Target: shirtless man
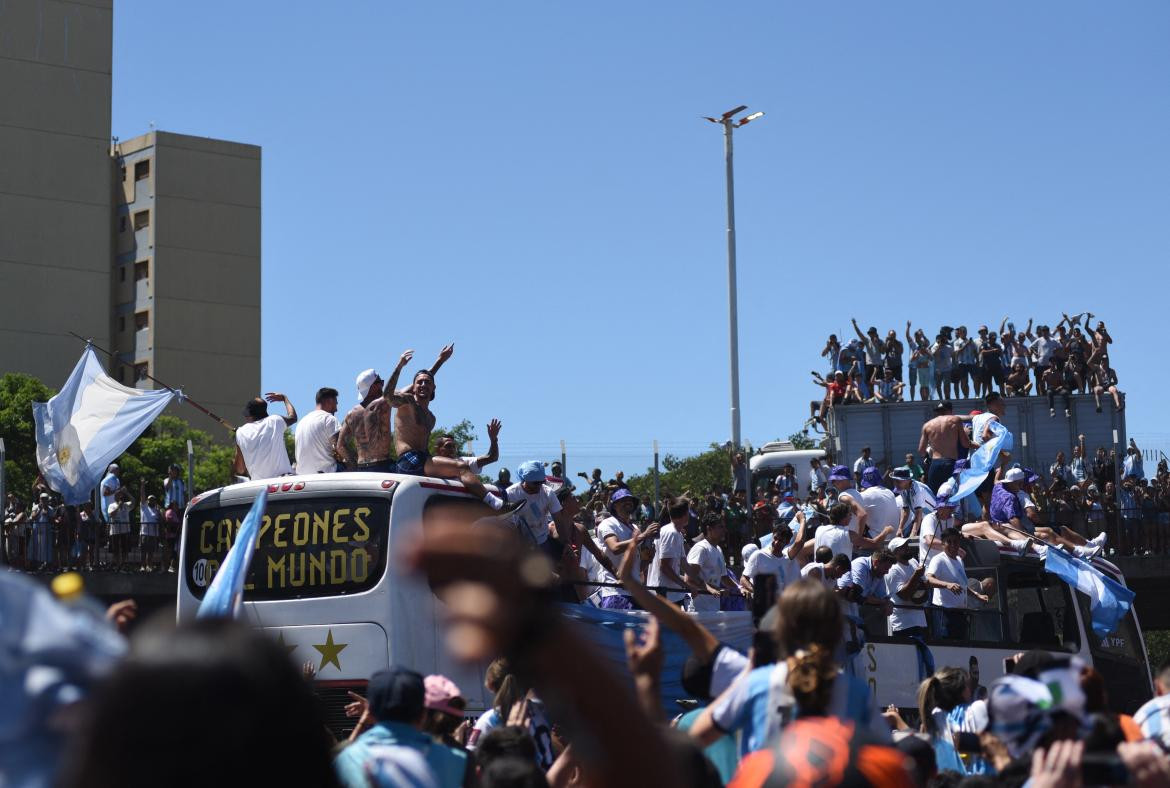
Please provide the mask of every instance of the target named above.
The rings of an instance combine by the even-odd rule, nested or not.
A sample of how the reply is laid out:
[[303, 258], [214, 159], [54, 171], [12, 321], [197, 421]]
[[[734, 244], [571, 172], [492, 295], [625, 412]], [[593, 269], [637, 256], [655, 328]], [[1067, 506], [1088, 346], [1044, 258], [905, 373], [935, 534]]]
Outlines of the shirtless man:
[[[413, 356], [413, 350], [406, 350], [401, 356], [389, 379], [385, 384], [373, 369], [368, 369], [359, 374], [356, 381], [360, 402], [346, 415], [337, 440], [337, 454], [348, 468], [363, 471], [389, 473], [394, 471], [394, 463], [391, 459], [390, 398], [394, 393], [401, 371]], [[439, 359], [431, 369], [432, 377], [445, 360], [441, 354]], [[351, 442], [356, 450], [356, 460], [350, 446]]]
[[[504, 510], [504, 501], [498, 496], [488, 491], [477, 474], [472, 471], [466, 461], [446, 456], [431, 456], [428, 451], [430, 436], [437, 420], [429, 407], [435, 396], [435, 373], [453, 353], [453, 343], [443, 348], [431, 370], [418, 370], [409, 386], [386, 394], [386, 399], [394, 409], [393, 437], [398, 458], [395, 468], [396, 472], [402, 474], [453, 479], [459, 479], [473, 496], [482, 500], [496, 510]], [[511, 509], [524, 505], [526, 501], [518, 501]]]
[[932, 492], [937, 494], [941, 485], [953, 475], [959, 445], [972, 449], [973, 445], [964, 428], [962, 417], [953, 415], [951, 402], [943, 402], [935, 407], [936, 416], [925, 423], [922, 428], [918, 450], [919, 455], [927, 456], [928, 448], [930, 461], [927, 471], [926, 481]]

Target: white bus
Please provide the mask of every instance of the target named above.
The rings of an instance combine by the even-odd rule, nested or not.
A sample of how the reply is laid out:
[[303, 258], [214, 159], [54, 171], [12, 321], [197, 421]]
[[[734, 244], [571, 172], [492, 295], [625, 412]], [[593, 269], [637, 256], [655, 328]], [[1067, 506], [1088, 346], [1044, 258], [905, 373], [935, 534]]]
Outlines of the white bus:
[[288, 650], [296, 663], [311, 661], [330, 725], [337, 733], [353, 725], [342, 713], [349, 689], [362, 692], [371, 674], [392, 664], [408, 665], [424, 673], [441, 673], [452, 678], [465, 694], [469, 710], [485, 709], [492, 702], [483, 686], [483, 667], [456, 662], [444, 649], [438, 611], [440, 604], [423, 579], [409, 573], [388, 571], [397, 557], [398, 547], [417, 535], [425, 514], [437, 506], [481, 506], [456, 482], [410, 476], [363, 473], [338, 473], [286, 477], [242, 483], [197, 495], [185, 513], [180, 549], [181, 571], [177, 593], [177, 612], [180, 622], [193, 618], [212, 576], [225, 557], [259, 489], [268, 487], [268, 503], [248, 575], [242, 617], [253, 625], [270, 631]]
[[[978, 672], [979, 685], [984, 687], [1005, 673], [1004, 660], [1022, 651], [1037, 649], [1076, 655], [1102, 674], [1111, 708], [1131, 714], [1152, 695], [1153, 689], [1145, 645], [1135, 612], [1131, 609], [1114, 632], [1100, 639], [1091, 628], [1088, 598], [1045, 570], [1041, 560], [999, 551], [992, 543], [982, 540], [967, 540], [965, 566], [969, 579], [991, 593], [988, 605], [969, 611], [968, 637], [961, 642], [929, 636], [924, 639], [937, 667], [954, 666]], [[917, 646], [910, 639], [887, 635], [887, 621], [878, 608], [865, 606], [866, 642], [854, 663], [855, 673], [869, 683], [881, 708], [891, 703], [901, 708], [914, 708], [920, 676]], [[1114, 565], [1097, 559], [1095, 566], [1124, 584], [1124, 579]]]

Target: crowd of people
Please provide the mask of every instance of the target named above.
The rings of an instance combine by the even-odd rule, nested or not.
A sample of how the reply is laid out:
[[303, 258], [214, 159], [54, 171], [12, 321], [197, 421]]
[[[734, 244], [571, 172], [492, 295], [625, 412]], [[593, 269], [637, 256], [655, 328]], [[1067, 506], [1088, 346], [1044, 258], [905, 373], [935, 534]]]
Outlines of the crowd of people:
[[[313, 785], [377, 786], [778, 785], [986, 785], [1076, 786], [1096, 783], [1094, 768], [1108, 770], [1107, 784], [1165, 785], [1170, 776], [1170, 667], [1159, 672], [1158, 695], [1130, 718], [1110, 708], [1099, 675], [1068, 654], [1029, 651], [1015, 656], [1012, 672], [983, 688], [968, 666], [923, 666], [917, 710], [878, 709], [854, 665], [867, 629], [877, 621], [894, 637], [966, 642], [978, 610], [998, 609], [995, 584], [968, 578], [962, 555], [974, 540], [985, 540], [1026, 557], [1060, 549], [1090, 560], [1107, 546], [1108, 533], [1078, 533], [1077, 524], [1046, 519], [1037, 499], [1061, 484], [1085, 491], [1105, 465], [1052, 470], [1053, 483], [1011, 461], [1008, 443], [977, 492], [960, 501], [954, 497], [963, 468], [958, 452], [999, 438], [1000, 393], [984, 393], [986, 412], [957, 417], [944, 402], [904, 465], [880, 470], [867, 450], [851, 466], [813, 459], [802, 487], [792, 466], [755, 488], [743, 454], [732, 454], [728, 483], [703, 491], [668, 491], [661, 505], [639, 499], [619, 472], [606, 481], [598, 468], [577, 489], [557, 463], [525, 462], [487, 486], [480, 474], [499, 457], [500, 422], [491, 421], [487, 454], [462, 457], [452, 435], [433, 434], [435, 374], [453, 348], [401, 390], [393, 388], [411, 353], [404, 353], [387, 383], [372, 369], [357, 376], [361, 404], [337, 423], [335, 389], [321, 388], [310, 428], [296, 431], [297, 472], [331, 472], [350, 467], [461, 480], [487, 513], [428, 524], [406, 558], [407, 569], [424, 574], [456, 624], [446, 633], [452, 655], [494, 661], [485, 678], [495, 701], [474, 723], [464, 719], [466, 701], [453, 680], [396, 666], [377, 672], [346, 710], [356, 720], [347, 741], [332, 740], [306, 682], [277, 642], [237, 623], [204, 619], [175, 629], [145, 628], [69, 721], [62, 785], [153, 784], [173, 753], [211, 752], [249, 764], [219, 777], [226, 784], [288, 781]], [[293, 472], [282, 434], [298, 417], [288, 398], [274, 392], [247, 404], [247, 423], [237, 432], [237, 472], [263, 479]], [[624, 632], [632, 692], [557, 608], [566, 601], [647, 614], [645, 627]], [[158, 505], [142, 486], [132, 498], [113, 465], [100, 488], [115, 565], [133, 537], [130, 512]], [[65, 517], [38, 493], [26, 538], [14, 551], [37, 565], [86, 565], [84, 557], [52, 556], [53, 517]], [[684, 714], [668, 714], [662, 703], [663, 630], [676, 632], [692, 651], [680, 677], [691, 702]], [[752, 649], [745, 654], [721, 643], [702, 623], [702, 614], [749, 609], [760, 614]], [[174, 556], [167, 531], [142, 525], [143, 555]], [[186, 498], [175, 469], [163, 483], [165, 512]], [[147, 718], [153, 723], [136, 738], [122, 735], [118, 720]], [[286, 415], [268, 415], [268, 402], [284, 402]]]
[[51, 573], [62, 571], [175, 572], [179, 534], [183, 515], [189, 496], [178, 465], [171, 464], [166, 477], [157, 481], [157, 493], [148, 492], [146, 481], [140, 482], [136, 497], [122, 484], [119, 464], [111, 463], [97, 490], [98, 507], [88, 501], [76, 506], [68, 505], [38, 477], [31, 490], [31, 503], [27, 503], [14, 492], [7, 492], [0, 543], [0, 559], [10, 567], [28, 572]]
[[912, 322], [907, 321], [903, 343], [893, 328], [883, 338], [875, 326], [863, 333], [855, 318], [851, 322], [857, 338], [843, 343], [835, 334], [830, 335], [821, 353], [828, 365], [827, 373], [813, 371], [813, 382], [825, 389], [824, 397], [811, 402], [809, 426], [823, 428], [830, 409], [853, 403], [874, 403], [978, 397], [996, 390], [1002, 396], [1046, 396], [1051, 415], [1057, 415], [1057, 398], [1066, 418], [1071, 415], [1071, 395], [1093, 394], [1097, 411], [1101, 413], [1103, 397], [1119, 411], [1124, 408], [1116, 374], [1109, 361], [1109, 346], [1113, 341], [1103, 320], [1092, 326], [1093, 313], [1063, 314], [1056, 326], [1027, 324], [1021, 331], [1005, 317], [996, 332], [981, 324], [972, 336], [966, 326], [941, 326], [932, 340], [922, 328], [912, 332]]

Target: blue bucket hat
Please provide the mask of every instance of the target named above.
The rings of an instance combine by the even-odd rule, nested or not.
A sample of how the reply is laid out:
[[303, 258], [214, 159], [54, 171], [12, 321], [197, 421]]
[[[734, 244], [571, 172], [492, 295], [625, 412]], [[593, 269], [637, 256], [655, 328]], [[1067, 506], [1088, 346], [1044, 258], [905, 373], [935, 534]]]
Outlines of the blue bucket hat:
[[612, 494], [609, 503], [609, 509], [612, 511], [616, 503], [621, 500], [628, 498], [632, 499], [636, 507], [639, 503], [639, 499], [635, 496], [627, 488], [620, 488]]
[[546, 479], [546, 474], [542, 463], [538, 461], [526, 461], [519, 466], [518, 471], [518, 475], [521, 481], [530, 483], [535, 482], [544, 482]]
[[828, 478], [828, 481], [838, 481], [836, 480], [852, 481], [852, 476], [848, 467], [844, 465], [836, 465], [831, 468]]
[[865, 489], [882, 485], [882, 473], [875, 467], [868, 467], [862, 472], [861, 479], [861, 489]]

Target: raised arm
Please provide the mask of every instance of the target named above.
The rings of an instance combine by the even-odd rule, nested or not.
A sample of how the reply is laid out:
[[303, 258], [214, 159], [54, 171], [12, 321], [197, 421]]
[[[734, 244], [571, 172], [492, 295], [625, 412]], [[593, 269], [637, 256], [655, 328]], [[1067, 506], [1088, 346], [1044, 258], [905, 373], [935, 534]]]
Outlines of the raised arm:
[[414, 351], [409, 349], [402, 353], [388, 380], [384, 383], [383, 396], [391, 405], [396, 406], [403, 404], [409, 399], [413, 389], [413, 384], [401, 390], [396, 389], [402, 369], [412, 360]]
[[297, 420], [297, 414], [293, 405], [285, 394], [273, 392], [264, 394], [264, 398], [269, 402], [283, 402], [286, 408], [286, 415], [284, 418], [286, 425], [293, 425]]
[[858, 324], [855, 318], [851, 318], [852, 326], [856, 334], [863, 344], [867, 341], [867, 337], [861, 332]]
[[448, 359], [452, 356], [454, 348], [453, 342], [442, 348], [436, 361], [429, 370], [432, 377], [436, 375], [438, 371]]
[[1005, 316], [1001, 321], [999, 328], [998, 335], [1002, 337], [1005, 328], [1010, 318], [1009, 316]]
[[629, 551], [623, 558], [618, 570], [618, 580], [641, 607], [660, 621], [663, 625], [677, 633], [688, 645], [696, 656], [703, 660], [710, 660], [719, 646], [719, 642], [713, 635], [693, 618], [674, 605], [669, 603], [650, 591], [633, 577], [633, 551]]
[[911, 333], [911, 321], [908, 320], [906, 323], [905, 335], [908, 347], [915, 348], [916, 344], [913, 340]]
[[492, 419], [487, 426], [487, 431], [490, 443], [488, 453], [477, 458], [477, 463], [481, 468], [486, 465], [496, 462], [499, 456], [498, 436], [502, 425], [498, 419]]

